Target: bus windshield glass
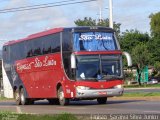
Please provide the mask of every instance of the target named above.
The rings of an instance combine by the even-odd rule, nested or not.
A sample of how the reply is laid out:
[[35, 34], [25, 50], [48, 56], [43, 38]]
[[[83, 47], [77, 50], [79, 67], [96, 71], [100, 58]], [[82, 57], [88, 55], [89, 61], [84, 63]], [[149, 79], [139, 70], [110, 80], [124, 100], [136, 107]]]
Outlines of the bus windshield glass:
[[114, 33], [110, 32], [83, 32], [81, 33], [74, 33], [73, 36], [74, 51], [102, 51], [117, 50], [117, 46], [116, 41], [114, 35]]
[[88, 56], [84, 56], [80, 55], [82, 56], [77, 56], [77, 61], [76, 78], [78, 80], [93, 80], [97, 81], [98, 80], [102, 80], [117, 79], [122, 78], [121, 63], [121, 57], [118, 55], [100, 55]]

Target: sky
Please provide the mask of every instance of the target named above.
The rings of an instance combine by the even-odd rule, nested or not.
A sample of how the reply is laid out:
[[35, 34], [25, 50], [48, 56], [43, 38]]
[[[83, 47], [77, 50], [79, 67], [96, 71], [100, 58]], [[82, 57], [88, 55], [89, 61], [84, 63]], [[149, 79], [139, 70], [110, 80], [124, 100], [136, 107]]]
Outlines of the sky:
[[[18, 12], [4, 13], [0, 13], [0, 48], [1, 50], [3, 44], [8, 41], [27, 37], [28, 35], [32, 34], [49, 29], [59, 27], [70, 27], [75, 26], [74, 21], [78, 19], [82, 19], [85, 17], [91, 17], [98, 20], [99, 18], [99, 13], [100, 7], [102, 10], [102, 18], [104, 19], [109, 17], [108, 2], [110, 0], [96, 0], [98, 1], [93, 1], [91, 2], [78, 4], [68, 5], [62, 6], [52, 7], [41, 9], [30, 10]], [[149, 16], [150, 14], [160, 12], [160, 0], [113, 0], [113, 20], [117, 23], [121, 23], [121, 32], [124, 32], [125, 30], [136, 29], [143, 33], [147, 32], [150, 33], [150, 24], [149, 26], [150, 21]], [[68, 1], [66, 0], [0, 0], [0, 10], [8, 9], [13, 8], [28, 6], [43, 4], [59, 2], [64, 1]], [[69, 2], [78, 1], [85, 1], [83, 0], [73, 0]]]

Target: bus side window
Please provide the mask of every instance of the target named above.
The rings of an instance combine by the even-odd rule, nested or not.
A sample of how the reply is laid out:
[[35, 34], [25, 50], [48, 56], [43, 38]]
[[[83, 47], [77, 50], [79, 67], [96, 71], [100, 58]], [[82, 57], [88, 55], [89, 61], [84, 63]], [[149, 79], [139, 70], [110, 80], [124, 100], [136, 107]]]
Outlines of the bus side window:
[[6, 61], [8, 57], [6, 56], [8, 55], [7, 52], [7, 47], [5, 45], [3, 48], [3, 52], [2, 56], [3, 54], [3, 59]]
[[41, 55], [41, 51], [40, 47], [34, 50], [34, 55], [33, 53], [34, 56]]
[[28, 57], [32, 57], [33, 56], [33, 52], [32, 43], [31, 41], [26, 41], [24, 48], [25, 48], [25, 53], [26, 59]]
[[47, 54], [51, 53], [51, 46], [48, 48], [43, 48], [43, 54]]
[[5, 51], [6, 53], [7, 49], [6, 46], [5, 48], [4, 46], [3, 51]]
[[42, 38], [36, 38], [36, 39], [32, 41], [32, 45], [33, 55], [31, 56], [35, 56], [42, 55], [42, 39], [44, 38], [40, 37]]
[[32, 57], [33, 56], [33, 52], [32, 49], [27, 52], [27, 57]]
[[44, 42], [43, 47], [43, 51], [42, 49], [43, 53], [44, 54], [48, 54], [58, 52], [60, 52], [60, 43], [59, 38], [60, 40], [60, 34], [58, 33], [50, 35], [44, 37], [43, 40], [44, 38], [43, 44]]
[[50, 37], [49, 36], [51, 35], [47, 36], [46, 36], [42, 38], [43, 40], [43, 51], [42, 49], [43, 54], [47, 54], [51, 53], [51, 48]]

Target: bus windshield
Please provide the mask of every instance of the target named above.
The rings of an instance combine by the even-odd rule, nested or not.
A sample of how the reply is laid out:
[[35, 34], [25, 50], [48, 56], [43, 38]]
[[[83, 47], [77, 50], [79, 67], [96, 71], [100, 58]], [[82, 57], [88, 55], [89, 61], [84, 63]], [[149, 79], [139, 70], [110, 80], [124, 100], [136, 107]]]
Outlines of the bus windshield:
[[82, 56], [77, 56], [77, 61], [76, 78], [78, 80], [93, 80], [97, 81], [98, 80], [102, 80], [117, 79], [122, 78], [121, 63], [121, 57], [118, 55], [100, 55], [88, 56], [84, 56], [80, 55]]
[[74, 33], [73, 36], [74, 51], [100, 51], [113, 50], [117, 50], [117, 48], [116, 41], [114, 37], [114, 33], [110, 32], [84, 32], [80, 33]]

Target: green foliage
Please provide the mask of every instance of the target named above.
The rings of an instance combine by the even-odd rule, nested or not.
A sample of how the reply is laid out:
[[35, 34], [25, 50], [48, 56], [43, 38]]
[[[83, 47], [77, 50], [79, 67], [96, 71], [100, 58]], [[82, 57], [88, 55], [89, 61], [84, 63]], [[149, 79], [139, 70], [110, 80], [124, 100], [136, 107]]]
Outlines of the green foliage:
[[160, 12], [150, 15], [151, 20], [150, 25], [151, 29], [151, 33], [152, 37], [156, 38], [160, 38]]
[[154, 65], [154, 67], [156, 70], [160, 71], [160, 61], [156, 61]]
[[148, 47], [149, 51], [153, 54], [152, 55], [151, 61], [153, 65], [157, 62], [159, 62], [160, 60], [160, 38], [152, 38], [148, 43]]
[[145, 43], [141, 43], [137, 45], [132, 49], [132, 56], [134, 59], [133, 58], [133, 63], [139, 66], [139, 70], [140, 68], [141, 70], [145, 67], [144, 66], [148, 65], [149, 61], [150, 61], [151, 55], [146, 44]]
[[[109, 27], [109, 19], [105, 19], [96, 21], [96, 19], [92, 19], [91, 17], [86, 17], [83, 19], [79, 19], [73, 22], [78, 26], [100, 26]], [[115, 30], [118, 37], [120, 36], [120, 25], [122, 24], [118, 23], [115, 23], [115, 21], [113, 26]]]
[[146, 33], [141, 33], [137, 30], [135, 30], [131, 29], [133, 30], [128, 31], [130, 30], [125, 30], [127, 31], [123, 32], [120, 38], [120, 45], [123, 51], [127, 51], [127, 52], [131, 53], [133, 48], [137, 45], [142, 42], [145, 43], [149, 41], [150, 39], [149, 35]]
[[88, 18], [89, 17], [85, 17], [83, 20], [79, 19], [75, 21], [75, 24], [78, 26], [96, 26], [97, 24], [96, 25], [96, 20], [95, 20], [90, 17]]
[[130, 80], [130, 81], [134, 79], [134, 77], [133, 72], [125, 72], [125, 79]]
[[154, 69], [151, 76], [154, 77], [160, 77], [160, 61], [156, 61], [154, 64]]
[[13, 98], [6, 98], [2, 96], [0, 97], [0, 101], [7, 100], [13, 100]]
[[150, 22], [151, 34], [152, 38], [150, 42], [148, 44], [149, 51], [151, 51], [152, 55], [151, 62], [152, 60], [152, 63], [154, 66], [158, 74], [160, 73], [157, 71], [160, 71], [160, 12], [157, 13], [153, 14], [150, 15], [151, 22], [150, 20]]
[[[149, 52], [147, 51], [149, 51], [147, 46], [149, 41], [150, 41], [150, 38], [148, 34], [146, 33], [142, 33], [137, 30], [133, 30], [134, 29], [130, 30], [126, 30], [125, 32], [123, 32], [120, 38], [120, 44], [122, 51], [126, 51], [130, 53], [132, 57], [133, 63], [133, 64], [138, 65], [136, 64], [140, 62], [140, 66], [143, 66], [147, 64], [148, 60], [149, 57], [151, 57], [151, 53], [150, 55]], [[143, 52], [144, 51], [146, 55], [148, 55], [148, 58], [146, 58], [147, 56], [143, 55], [145, 56], [141, 56], [141, 55]], [[144, 65], [143, 61], [146, 61], [147, 61]], [[145, 44], [145, 48], [144, 46], [143, 44]], [[142, 49], [141, 47], [142, 45]], [[142, 70], [142, 67], [141, 68]]]
[[151, 55], [146, 44], [145, 43], [141, 43], [137, 45], [136, 44], [135, 48], [132, 49], [133, 64], [136, 66], [138, 75], [138, 82], [141, 87], [141, 80], [140, 79], [142, 74], [141, 74], [143, 69], [144, 69], [145, 66], [149, 64], [151, 56]]

